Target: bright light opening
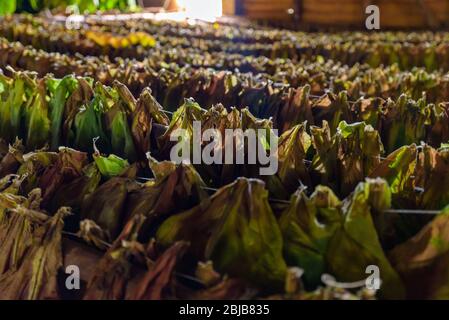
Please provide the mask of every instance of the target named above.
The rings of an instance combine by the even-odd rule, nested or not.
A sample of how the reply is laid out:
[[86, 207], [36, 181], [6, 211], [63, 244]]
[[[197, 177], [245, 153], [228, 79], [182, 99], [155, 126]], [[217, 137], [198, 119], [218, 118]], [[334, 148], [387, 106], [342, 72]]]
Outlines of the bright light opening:
[[185, 12], [187, 18], [196, 19], [212, 22], [216, 21], [217, 18], [222, 16], [223, 12], [222, 5], [222, 0], [177, 0], [178, 5], [180, 9]]

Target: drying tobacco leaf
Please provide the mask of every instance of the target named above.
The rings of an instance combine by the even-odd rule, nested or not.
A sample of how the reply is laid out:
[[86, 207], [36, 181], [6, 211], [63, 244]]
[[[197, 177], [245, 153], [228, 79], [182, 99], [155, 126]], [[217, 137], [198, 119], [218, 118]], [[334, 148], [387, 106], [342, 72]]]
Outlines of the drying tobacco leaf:
[[[206, 163], [199, 164], [194, 162], [195, 166], [200, 174], [207, 183], [214, 186], [221, 186], [230, 183], [239, 177], [257, 178], [264, 177], [260, 173], [261, 167], [266, 167], [267, 163], [258, 162], [255, 152], [250, 149], [250, 144], [260, 152], [266, 153], [271, 148], [271, 156], [276, 157], [275, 153], [277, 150], [273, 144], [279, 138], [273, 132], [271, 120], [263, 120], [255, 118], [247, 108], [240, 110], [233, 108], [228, 112], [223, 105], [215, 105], [204, 113], [201, 125], [201, 135], [208, 129], [214, 129], [214, 136], [202, 140], [200, 152], [206, 153], [212, 157], [214, 161], [212, 164]], [[195, 143], [202, 137], [196, 136]], [[232, 136], [226, 131], [231, 129]], [[233, 159], [232, 165], [228, 163]], [[253, 138], [251, 143], [249, 137]], [[232, 159], [228, 159], [229, 154]], [[228, 152], [230, 149], [232, 153]]]
[[21, 186], [22, 193], [25, 194], [29, 193], [32, 190], [39, 187], [39, 181], [42, 175], [48, 168], [56, 163], [58, 159], [58, 153], [54, 152], [49, 152], [38, 150], [39, 151], [28, 153], [23, 156], [23, 162], [19, 168], [17, 174], [25, 177], [25, 178]]
[[187, 250], [189, 245], [187, 242], [177, 242], [163, 253], [154, 263], [145, 274], [141, 280], [137, 288], [135, 288], [128, 299], [135, 300], [158, 300], [172, 298], [175, 296], [175, 292], [171, 292], [171, 286], [177, 264]]
[[[21, 230], [14, 230], [18, 234], [22, 234], [21, 231], [28, 235], [29, 239], [21, 260], [14, 265], [10, 266], [9, 270], [0, 277], [1, 299], [12, 299], [16, 300], [23, 299], [33, 300], [48, 299], [59, 299], [57, 277], [58, 273], [63, 264], [61, 241], [61, 234], [64, 224], [63, 220], [71, 211], [67, 208], [62, 208], [51, 218], [47, 217], [41, 212], [23, 208], [19, 208], [11, 211], [12, 215], [23, 215], [23, 219], [27, 220], [24, 225], [20, 220], [14, 223], [21, 225]], [[23, 243], [21, 238], [17, 238], [13, 246]]]
[[76, 77], [77, 85], [75, 89], [68, 98], [65, 105], [64, 110], [62, 129], [62, 140], [63, 145], [70, 145], [69, 142], [74, 139], [75, 134], [72, 129], [74, 125], [76, 115], [79, 113], [81, 108], [86, 105], [92, 100], [94, 93], [90, 84], [91, 80], [79, 77]]
[[426, 134], [426, 126], [430, 123], [431, 111], [431, 106], [426, 104], [425, 98], [415, 101], [410, 99], [404, 94], [399, 97], [397, 101], [388, 100], [386, 107], [386, 114], [383, 119], [381, 126], [382, 126], [382, 141], [384, 141], [385, 147], [387, 152], [392, 152], [402, 146], [425, 140]]
[[449, 188], [448, 184], [449, 178], [449, 148], [444, 146], [437, 150], [425, 144], [418, 156], [414, 176], [415, 190], [418, 189], [424, 191], [419, 193], [418, 194], [417, 208], [421, 208], [439, 210], [443, 209], [449, 202]]
[[33, 89], [36, 92], [32, 99], [24, 108], [25, 128], [26, 131], [25, 144], [28, 150], [34, 150], [47, 146], [50, 139], [50, 127], [49, 108], [47, 100], [47, 94], [45, 84], [45, 79], [41, 79], [36, 82]]
[[112, 88], [105, 87], [98, 83], [95, 92], [101, 101], [104, 117], [105, 129], [108, 135], [109, 140], [111, 143], [111, 153], [124, 157], [134, 162], [136, 158], [136, 153], [130, 127], [128, 123], [128, 119], [132, 113], [136, 108], [136, 102], [134, 98], [127, 88], [122, 84], [114, 81], [114, 87]]
[[370, 265], [378, 266], [382, 283], [380, 291], [380, 296], [388, 299], [397, 299], [404, 298], [405, 292], [400, 278], [387, 259], [380, 243], [379, 238], [373, 220], [373, 215], [380, 214], [391, 206], [391, 195], [387, 183], [381, 179], [368, 179], [364, 182], [359, 184], [352, 195], [343, 202], [344, 221], [341, 228], [337, 229], [335, 234], [330, 242], [326, 255], [329, 273], [335, 276], [339, 281], [350, 282], [359, 281], [366, 278], [366, 268]]
[[89, 280], [83, 300], [120, 300], [125, 299], [128, 282], [132, 276], [132, 265], [130, 261], [131, 257], [143, 255], [145, 251], [143, 246], [137, 242], [138, 230], [140, 229], [144, 219], [142, 216], [136, 216], [128, 222], [110, 248], [100, 260], [93, 274]]
[[[40, 190], [37, 189], [32, 192], [28, 198], [17, 195], [17, 188], [14, 190], [6, 190], [0, 193], [0, 248], [3, 254], [0, 260], [0, 276], [10, 270], [18, 269], [23, 258], [33, 241], [33, 221], [46, 221], [47, 217], [43, 214], [36, 211], [40, 205]], [[16, 215], [12, 210], [20, 210]], [[26, 215], [29, 209], [32, 215]]]
[[431, 118], [427, 127], [426, 142], [430, 145], [436, 148], [440, 146], [443, 143], [449, 141], [449, 128], [446, 124], [449, 118], [449, 103], [446, 102], [435, 105], [431, 105], [432, 109]]
[[157, 226], [164, 220], [171, 215], [191, 208], [209, 196], [203, 188], [206, 186], [199, 175], [191, 165], [183, 164], [177, 165], [172, 162], [158, 162], [149, 156], [150, 167], [155, 178], [147, 182], [129, 193], [126, 210], [126, 221], [136, 215], [143, 215], [146, 219], [140, 234], [145, 242], [148, 241]]
[[409, 146], [404, 146], [390, 154], [371, 172], [370, 177], [375, 178], [380, 177], [386, 180], [389, 184], [393, 199], [393, 203], [398, 206], [402, 206], [408, 208], [412, 208], [412, 201], [407, 202], [405, 199], [414, 197], [415, 192], [414, 191], [412, 182], [410, 178], [413, 174], [414, 168], [416, 165], [416, 161], [418, 153], [417, 146], [413, 144]]
[[306, 121], [313, 126], [314, 122], [314, 119], [312, 115], [311, 103], [309, 99], [310, 89], [311, 89], [309, 85], [296, 89], [290, 89], [287, 94], [285, 103], [279, 111], [279, 114], [275, 117], [274, 122], [278, 124], [278, 128], [282, 133], [291, 129], [295, 126]]
[[285, 279], [286, 265], [282, 256], [282, 237], [278, 225], [268, 202], [268, 194], [262, 181], [240, 178], [233, 183], [222, 188], [209, 199], [204, 201], [198, 206], [190, 210], [172, 217], [165, 221], [158, 231], [157, 238], [161, 245], [168, 246], [177, 241], [189, 241], [191, 245], [190, 252], [199, 260], [212, 260], [218, 271], [227, 273], [234, 277], [243, 277], [258, 286], [271, 290], [282, 287]]
[[131, 131], [137, 151], [139, 152], [141, 157], [151, 150], [150, 142], [150, 138], [153, 123], [162, 124], [160, 125], [169, 126], [169, 119], [162, 111], [162, 107], [151, 94], [151, 89], [145, 88], [141, 94], [137, 102], [135, 110], [132, 115], [132, 120]]
[[65, 107], [67, 102], [69, 98], [76, 89], [78, 85], [77, 79], [74, 76], [70, 75], [65, 77], [54, 86], [54, 91], [49, 102], [50, 111], [51, 127], [51, 143], [50, 145], [52, 150], [56, 150], [61, 144], [63, 120], [63, 117], [65, 113]]
[[79, 230], [77, 234], [83, 240], [101, 250], [106, 250], [108, 247], [107, 241], [108, 239], [107, 235], [102, 228], [98, 226], [94, 221], [86, 219], [81, 221], [80, 224]]
[[9, 78], [0, 73], [0, 83], [4, 89], [0, 100], [0, 136], [8, 142], [12, 142], [18, 137], [22, 137], [22, 118], [26, 105], [33, 101], [33, 97], [36, 93], [34, 80], [29, 77], [28, 74], [21, 72], [15, 72], [14, 70], [10, 69], [13, 74], [13, 78]]
[[67, 100], [64, 111], [63, 137], [62, 141], [65, 145], [72, 146], [77, 149], [89, 152], [93, 152], [93, 148], [92, 143], [93, 139], [98, 139], [101, 149], [109, 151], [111, 147], [106, 133], [104, 129], [103, 121], [102, 117], [107, 108], [104, 102], [104, 96], [99, 93], [92, 90], [91, 79], [77, 78], [78, 85]]
[[79, 213], [83, 202], [86, 196], [90, 194], [96, 190], [101, 180], [101, 174], [95, 164], [92, 163], [82, 168], [81, 176], [70, 181], [65, 182], [59, 187], [57, 192], [52, 197], [49, 206], [48, 206], [51, 212], [55, 212], [59, 208], [65, 206], [71, 207], [74, 213]]
[[193, 125], [195, 121], [201, 121], [205, 112], [200, 106], [191, 99], [186, 99], [184, 103], [173, 115], [172, 119], [168, 128], [164, 135], [160, 136], [158, 140], [159, 154], [161, 159], [169, 159], [172, 148], [177, 142], [170, 141], [173, 133], [181, 132], [177, 130], [184, 130], [185, 136], [180, 137], [181, 141], [187, 141], [191, 142], [193, 139]]
[[119, 175], [108, 180], [95, 189], [93, 192], [86, 195], [82, 204], [80, 217], [86, 219], [92, 220], [100, 226], [108, 235], [108, 240], [114, 240], [119, 234], [125, 222], [125, 206], [128, 193], [138, 187], [136, 180], [137, 166], [133, 165], [127, 168]]
[[0, 177], [3, 177], [7, 175], [16, 173], [18, 169], [23, 162], [23, 158], [24, 148], [22, 144], [22, 141], [17, 139], [14, 144], [9, 146], [7, 152], [0, 160]]
[[370, 126], [362, 122], [360, 123], [348, 124], [344, 121], [339, 124], [336, 134], [332, 137], [327, 122], [323, 122], [323, 128], [311, 127], [312, 141], [316, 151], [312, 166], [319, 178], [319, 183], [332, 186], [334, 190], [339, 190], [342, 196], [346, 196], [351, 192], [359, 182], [363, 181], [380, 162], [380, 156], [383, 152], [383, 146], [378, 132]]
[[306, 131], [306, 123], [303, 123], [294, 127], [290, 130], [282, 134], [278, 142], [278, 170], [276, 175], [266, 178], [267, 187], [270, 192], [275, 198], [280, 199], [286, 198], [292, 193], [301, 185], [310, 186], [311, 182], [310, 177], [305, 162], [307, 153], [311, 145], [311, 138]]
[[449, 178], [448, 174], [449, 158], [449, 148], [444, 145], [438, 150], [426, 145], [422, 145], [418, 147], [414, 145], [402, 147], [388, 156], [386, 159], [373, 170], [370, 176], [384, 178], [389, 182], [395, 205], [399, 207], [412, 208], [418, 208], [436, 210], [441, 210], [449, 202], [449, 189], [445, 187]]
[[43, 201], [42, 205], [45, 207], [51, 200], [55, 193], [59, 192], [59, 189], [63, 184], [68, 183], [79, 177], [83, 174], [82, 170], [87, 163], [87, 154], [69, 148], [59, 147], [58, 157], [55, 163], [47, 167], [39, 179], [39, 186], [42, 190], [43, 194]]
[[390, 261], [403, 279], [407, 289], [407, 297], [411, 299], [449, 299], [449, 274], [448, 270], [449, 258], [449, 207], [447, 207], [412, 238], [394, 248], [389, 254]]
[[351, 123], [356, 121], [352, 119], [349, 105], [348, 100], [347, 92], [343, 91], [338, 94], [338, 95], [331, 93], [326, 94], [315, 102], [312, 106], [313, 117], [317, 121], [314, 123], [319, 123], [326, 120], [329, 124], [332, 135], [336, 133], [339, 126], [340, 122], [344, 120]]
[[320, 284], [321, 276], [327, 269], [327, 265], [326, 256], [330, 241], [338, 228], [340, 228], [343, 222], [343, 215], [341, 211], [341, 202], [328, 187], [318, 186], [309, 199], [302, 189], [298, 190], [291, 198], [289, 207], [282, 213], [279, 222], [284, 241], [284, 247], [283, 251], [287, 264], [293, 266], [298, 266], [304, 270], [304, 280], [307, 287], [315, 287]]

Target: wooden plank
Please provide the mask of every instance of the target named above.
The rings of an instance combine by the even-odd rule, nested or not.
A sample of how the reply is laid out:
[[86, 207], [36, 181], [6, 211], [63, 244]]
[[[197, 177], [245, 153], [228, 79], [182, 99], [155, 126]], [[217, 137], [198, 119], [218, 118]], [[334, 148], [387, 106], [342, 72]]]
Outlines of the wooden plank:
[[[290, 19], [286, 11], [290, 8], [300, 8], [298, 13], [301, 17], [301, 21], [305, 23], [331, 25], [334, 23], [340, 25], [346, 24], [353, 26], [360, 25], [366, 17], [364, 8], [368, 2], [364, 0], [301, 0], [297, 2], [294, 0], [243, 0], [247, 15], [251, 18], [264, 19], [269, 20]], [[381, 11], [381, 26], [386, 28], [391, 27], [424, 27], [431, 21], [431, 26], [439, 26], [449, 20], [449, 1], [445, 0], [375, 0], [375, 4], [379, 6]], [[373, 0], [369, 0], [369, 4], [373, 3]], [[418, 4], [422, 1], [422, 5]], [[429, 21], [429, 14], [431, 17]]]

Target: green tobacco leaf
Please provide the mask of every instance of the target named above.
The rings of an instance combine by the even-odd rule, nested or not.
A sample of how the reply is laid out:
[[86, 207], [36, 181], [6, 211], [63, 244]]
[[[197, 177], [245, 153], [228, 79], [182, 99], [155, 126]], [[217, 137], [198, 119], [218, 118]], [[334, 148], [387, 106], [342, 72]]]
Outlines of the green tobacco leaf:
[[16, 0], [9, 0], [5, 1], [1, 1], [0, 4], [0, 15], [11, 14], [15, 12], [16, 8]]
[[365, 271], [368, 266], [373, 265], [377, 266], [380, 271], [380, 276], [382, 283], [380, 291], [380, 296], [388, 299], [398, 299], [406, 297], [403, 285], [400, 278], [387, 259], [380, 243], [378, 235], [374, 224], [372, 215], [380, 213], [391, 206], [391, 195], [387, 183], [381, 179], [372, 180], [368, 179], [365, 183], [360, 183], [354, 192], [349, 198], [345, 200], [343, 208], [344, 214], [344, 223], [342, 228], [338, 229], [330, 243], [326, 257], [328, 262], [329, 269], [329, 273], [337, 277], [339, 281], [351, 282], [363, 280], [367, 277]]
[[264, 188], [262, 181], [240, 178], [232, 184], [222, 188], [216, 194], [193, 209], [169, 218], [159, 229], [157, 233], [157, 238], [163, 246], [169, 246], [178, 241], [189, 241], [191, 245], [191, 252], [200, 260], [212, 260], [218, 271], [227, 273], [232, 276], [243, 277], [256, 285], [270, 290], [281, 289], [284, 283], [287, 268], [282, 256], [282, 237], [278, 225], [268, 202], [268, 193]]
[[52, 90], [53, 92], [49, 103], [50, 107], [51, 127], [51, 146], [52, 150], [56, 150], [61, 144], [61, 135], [62, 131], [63, 119], [65, 108], [66, 103], [68, 99], [77, 87], [78, 83], [75, 77], [71, 76], [66, 76], [61, 80], [54, 84]]
[[101, 156], [100, 154], [94, 153], [94, 159], [95, 163], [103, 177], [107, 178], [111, 178], [120, 175], [129, 165], [128, 161], [117, 156], [112, 154], [107, 157]]
[[111, 143], [111, 152], [120, 156], [123, 156], [133, 162], [136, 158], [136, 152], [132, 136], [131, 129], [128, 123], [128, 117], [131, 118], [130, 114], [136, 110], [136, 102], [134, 98], [127, 88], [122, 84], [114, 81], [114, 88], [108, 88], [98, 84], [96, 88], [96, 94], [102, 102], [104, 112], [105, 126], [107, 132]]
[[25, 142], [26, 147], [30, 150], [35, 150], [43, 147], [48, 144], [50, 137], [50, 120], [49, 116], [48, 103], [46, 100], [46, 95], [45, 84], [43, 80], [39, 82], [37, 89], [37, 93], [34, 97], [33, 103], [28, 107], [25, 110], [28, 121], [26, 126], [27, 134]]
[[102, 116], [103, 110], [102, 105], [98, 97], [94, 97], [92, 102], [82, 107], [75, 117], [73, 130], [74, 134], [73, 145], [76, 149], [84, 150], [88, 152], [94, 152], [92, 145], [93, 140], [99, 137], [99, 143], [102, 145], [101, 150], [109, 150], [109, 147], [104, 148], [104, 144], [108, 145], [108, 139], [103, 129], [102, 120]]
[[284, 256], [289, 266], [298, 266], [304, 270], [304, 280], [308, 287], [315, 287], [321, 284], [321, 275], [327, 270], [326, 259], [327, 249], [330, 241], [338, 228], [340, 228], [343, 222], [343, 215], [341, 211], [341, 202], [328, 187], [318, 186], [310, 198], [308, 198], [303, 190], [299, 190], [292, 196], [290, 205], [282, 214], [279, 222], [284, 241]]
[[34, 100], [34, 96], [36, 93], [36, 85], [33, 80], [29, 78], [25, 73], [15, 72], [12, 79], [2, 76], [1, 77], [1, 81], [5, 89], [6, 96], [0, 100], [0, 136], [8, 142], [12, 142], [18, 137], [25, 138], [25, 134], [22, 131], [22, 117], [24, 116], [26, 105], [29, 105]]

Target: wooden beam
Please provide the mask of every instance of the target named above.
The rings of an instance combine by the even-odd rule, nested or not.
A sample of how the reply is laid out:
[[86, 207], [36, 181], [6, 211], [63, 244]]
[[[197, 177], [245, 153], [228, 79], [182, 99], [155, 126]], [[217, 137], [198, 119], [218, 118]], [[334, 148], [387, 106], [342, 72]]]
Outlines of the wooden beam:
[[425, 2], [424, 0], [417, 0], [418, 4], [422, 10], [425, 17], [426, 22], [429, 27], [434, 28], [438, 28], [439, 24], [433, 13], [429, 8]]

